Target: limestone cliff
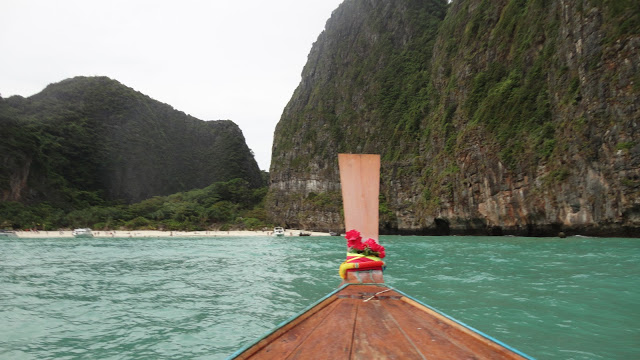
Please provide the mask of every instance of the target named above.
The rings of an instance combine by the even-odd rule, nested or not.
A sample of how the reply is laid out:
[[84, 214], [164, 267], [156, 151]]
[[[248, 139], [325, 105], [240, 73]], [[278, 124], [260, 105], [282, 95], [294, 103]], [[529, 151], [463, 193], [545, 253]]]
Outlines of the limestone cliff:
[[45, 201], [57, 207], [75, 209], [115, 200], [134, 202], [158, 195], [165, 195], [207, 186], [214, 182], [242, 178], [255, 187], [262, 186], [261, 173], [239, 127], [230, 120], [203, 121], [187, 115], [106, 77], [78, 77], [50, 85], [40, 93], [27, 98], [16, 96], [0, 100], [0, 136], [4, 141], [0, 145], [0, 201], [16, 201], [28, 204], [36, 204]]
[[399, 233], [555, 235], [560, 231], [585, 234], [633, 236], [640, 234], [640, 138], [638, 126], [640, 99], [640, 4], [634, 1], [566, 0], [459, 0], [447, 5], [445, 1], [345, 1], [332, 15], [312, 49], [300, 84], [284, 111], [275, 133], [268, 205], [276, 220], [291, 226], [341, 229], [339, 190], [336, 155], [340, 152], [381, 153], [383, 158], [381, 188], [381, 230]]

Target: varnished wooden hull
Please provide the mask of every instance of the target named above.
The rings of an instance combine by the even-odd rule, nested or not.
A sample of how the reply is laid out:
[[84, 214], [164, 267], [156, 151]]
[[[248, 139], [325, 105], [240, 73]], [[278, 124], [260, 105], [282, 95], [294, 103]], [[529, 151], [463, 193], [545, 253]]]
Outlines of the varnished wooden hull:
[[229, 359], [507, 359], [529, 359], [526, 355], [478, 331], [471, 328], [391, 287], [373, 283], [360, 284], [348, 282], [299, 315], [282, 324], [278, 328], [255, 343], [233, 354]]
[[[233, 354], [230, 358], [243, 359], [408, 359], [524, 359], [528, 357], [514, 349], [453, 319], [397, 290], [385, 285], [381, 268], [365, 270], [365, 265], [340, 267], [340, 274], [344, 279], [342, 286], [299, 315], [288, 321], [255, 343]], [[378, 242], [378, 207], [380, 155], [339, 154], [339, 162], [346, 230], [354, 230], [364, 238]], [[347, 261], [354, 256], [350, 251], [347, 255]]]

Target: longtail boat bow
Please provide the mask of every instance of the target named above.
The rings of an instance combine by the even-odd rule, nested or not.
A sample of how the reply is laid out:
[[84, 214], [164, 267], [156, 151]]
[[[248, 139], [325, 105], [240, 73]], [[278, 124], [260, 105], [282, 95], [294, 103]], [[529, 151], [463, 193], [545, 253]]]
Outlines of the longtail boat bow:
[[[284, 322], [262, 338], [231, 355], [230, 359], [445, 359], [532, 359], [523, 353], [479, 331], [472, 328], [384, 283], [383, 275], [384, 263], [384, 248], [378, 244], [378, 206], [380, 166], [380, 155], [339, 154], [339, 164], [346, 229], [354, 232], [347, 232], [348, 247], [347, 260], [340, 266], [340, 275], [344, 278], [341, 286], [294, 317]], [[363, 242], [361, 238], [372, 239]]]

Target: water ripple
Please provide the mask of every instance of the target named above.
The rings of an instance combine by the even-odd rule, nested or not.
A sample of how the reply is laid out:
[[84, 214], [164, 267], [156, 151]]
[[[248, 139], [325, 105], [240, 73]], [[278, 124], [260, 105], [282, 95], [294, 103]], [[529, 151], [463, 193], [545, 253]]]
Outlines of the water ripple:
[[[21, 239], [0, 241], [0, 359], [127, 359], [188, 358], [221, 359], [260, 336], [338, 286], [337, 267], [344, 257], [344, 240], [332, 237], [296, 239], [250, 238], [89, 239]], [[388, 283], [449, 314], [534, 356], [541, 358], [606, 359], [639, 358], [640, 291], [637, 282], [640, 275], [640, 247], [637, 240], [580, 238], [545, 239], [472, 237], [382, 237], [388, 253], [386, 279]]]

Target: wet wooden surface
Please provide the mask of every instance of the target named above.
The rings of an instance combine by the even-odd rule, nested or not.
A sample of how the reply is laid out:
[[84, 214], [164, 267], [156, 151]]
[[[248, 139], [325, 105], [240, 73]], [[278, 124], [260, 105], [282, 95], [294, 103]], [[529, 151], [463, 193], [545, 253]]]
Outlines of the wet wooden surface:
[[381, 284], [360, 284], [347, 286], [292, 322], [279, 329], [237, 357], [239, 359], [524, 359], [520, 355], [474, 332], [469, 329]]
[[[237, 359], [474, 359], [524, 359], [520, 355], [407, 297], [385, 286], [381, 270], [348, 271], [343, 283], [344, 287], [304, 313], [273, 332], [237, 356]], [[365, 155], [339, 154], [339, 160], [346, 230], [357, 229], [364, 239], [371, 238], [378, 240], [378, 203], [380, 159], [379, 155]]]

